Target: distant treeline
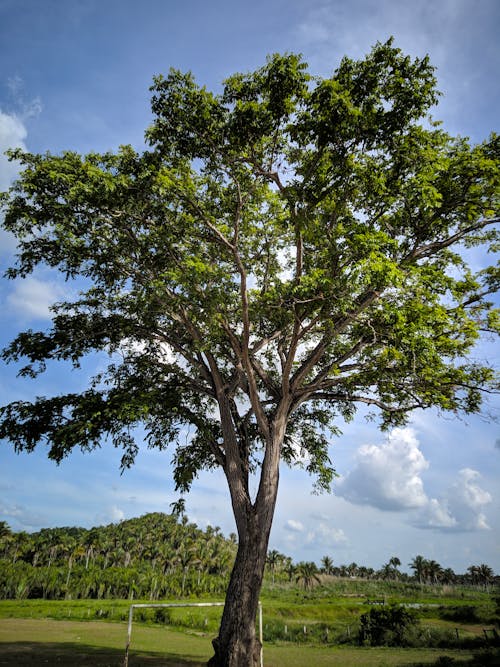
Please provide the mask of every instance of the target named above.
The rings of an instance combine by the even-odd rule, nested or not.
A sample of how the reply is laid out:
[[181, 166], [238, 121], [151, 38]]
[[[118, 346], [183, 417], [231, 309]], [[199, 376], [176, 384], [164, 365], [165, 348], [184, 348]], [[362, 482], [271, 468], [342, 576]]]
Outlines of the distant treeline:
[[[0, 599], [44, 598], [48, 599], [119, 598], [156, 600], [166, 598], [224, 594], [237, 548], [236, 534], [226, 539], [218, 527], [208, 526], [204, 532], [185, 517], [153, 513], [141, 517], [106, 526], [87, 529], [73, 527], [47, 528], [35, 533], [13, 532], [5, 522], [0, 522]], [[291, 558], [274, 550], [268, 553], [266, 578], [268, 585], [283, 584], [298, 585], [308, 589], [333, 577], [384, 580], [406, 580], [422, 584], [456, 584], [488, 587], [496, 580], [493, 570], [485, 564], [469, 567], [465, 574], [456, 574], [450, 568], [444, 569], [435, 561], [416, 556], [409, 565], [413, 572], [412, 576], [399, 571], [400, 559], [394, 556], [379, 571], [355, 564], [336, 566], [329, 556], [323, 556], [320, 566], [313, 562], [294, 563]]]
[[208, 527], [204, 532], [185, 518], [179, 519], [172, 515], [153, 513], [142, 517], [88, 530], [74, 527], [47, 528], [35, 533], [12, 532], [5, 523], [0, 523], [0, 598], [42, 598], [47, 599], [76, 598], [142, 598], [155, 599], [196, 594], [221, 594], [225, 589], [236, 551], [235, 536], [227, 540], [217, 528]]

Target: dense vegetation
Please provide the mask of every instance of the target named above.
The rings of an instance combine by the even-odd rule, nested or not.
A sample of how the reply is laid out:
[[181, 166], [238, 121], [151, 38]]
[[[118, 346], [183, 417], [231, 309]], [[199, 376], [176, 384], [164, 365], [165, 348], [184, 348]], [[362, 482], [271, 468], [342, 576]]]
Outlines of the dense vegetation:
[[184, 518], [180, 521], [172, 515], [153, 513], [142, 517], [103, 527], [88, 529], [71, 527], [43, 529], [36, 533], [11, 532], [6, 524], [0, 525], [0, 598], [16, 598], [72, 599], [83, 598], [143, 598], [155, 600], [160, 598], [196, 594], [223, 594], [235, 552], [235, 539], [224, 539], [218, 528], [209, 527], [204, 532]]
[[[13, 532], [5, 522], [0, 522], [0, 599], [140, 599], [155, 600], [178, 597], [220, 595], [224, 593], [236, 550], [236, 536], [224, 537], [219, 528], [208, 527], [204, 532], [184, 517], [155, 513], [115, 524], [87, 529], [74, 527], [46, 528], [35, 533]], [[378, 570], [355, 563], [335, 566], [330, 556], [323, 556], [320, 566], [313, 562], [294, 563], [290, 557], [273, 550], [267, 554], [266, 587], [269, 591], [302, 590], [306, 593], [317, 587], [334, 587], [341, 595], [346, 579], [352, 592], [357, 582], [371, 582], [372, 586], [366, 589], [366, 595], [385, 595], [390, 589], [389, 583], [398, 583], [401, 590], [429, 590], [434, 586], [473, 586], [487, 591], [498, 582], [492, 569], [484, 564], [470, 566], [466, 573], [459, 574], [419, 555], [408, 564], [412, 571], [412, 575], [400, 571], [401, 562], [395, 555]], [[383, 588], [377, 588], [374, 582], [384, 582]]]
[[[498, 630], [500, 615], [499, 579], [487, 565], [470, 566], [464, 574], [458, 574], [434, 561], [417, 555], [408, 565], [413, 574], [403, 573], [400, 559], [394, 555], [378, 570], [353, 563], [336, 566], [331, 556], [324, 556], [319, 565], [313, 562], [294, 563], [291, 558], [274, 550], [268, 553], [265, 582], [262, 594], [264, 613], [263, 637], [266, 646], [294, 646], [298, 652], [336, 646], [347, 652], [382, 646], [388, 651], [404, 650], [419, 659], [430, 649], [442, 652], [435, 665], [450, 665], [474, 654], [473, 662], [459, 663], [477, 666], [498, 664]], [[177, 602], [182, 598], [220, 600], [223, 595], [236, 549], [236, 536], [225, 538], [219, 528], [208, 527], [204, 532], [184, 517], [154, 513], [138, 518], [88, 530], [74, 527], [43, 529], [35, 533], [13, 532], [6, 523], [0, 523], [0, 618], [47, 619], [78, 621], [127, 621], [131, 599]], [[220, 621], [221, 607], [199, 608], [161, 608], [137, 609], [134, 622], [140, 626], [160, 626], [211, 639], [217, 631]]]

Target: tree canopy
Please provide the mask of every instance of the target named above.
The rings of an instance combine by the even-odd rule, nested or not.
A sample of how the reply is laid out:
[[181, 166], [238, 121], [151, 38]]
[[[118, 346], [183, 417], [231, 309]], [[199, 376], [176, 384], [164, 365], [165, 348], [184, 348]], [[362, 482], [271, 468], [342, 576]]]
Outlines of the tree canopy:
[[[8, 194], [4, 195], [5, 227], [19, 238], [17, 264], [8, 271], [8, 278], [26, 277], [41, 263], [57, 269], [80, 289], [78, 297], [54, 305], [51, 331], [21, 333], [3, 352], [4, 360], [28, 359], [20, 374], [36, 377], [50, 360], [67, 360], [76, 366], [90, 352], [103, 349], [111, 355], [108, 368], [94, 377], [85, 391], [9, 404], [1, 411], [0, 436], [11, 440], [17, 450], [31, 451], [40, 441], [49, 443], [49, 456], [58, 462], [75, 447], [93, 449], [107, 436], [123, 451], [123, 467], [131, 465], [139, 448], [131, 429], [142, 423], [149, 447], [174, 447], [175, 481], [181, 491], [188, 490], [199, 470], [221, 466], [227, 477], [240, 540], [244, 542], [250, 515], [265, 518], [267, 536], [275, 503], [279, 461], [306, 466], [321, 488], [328, 488], [334, 471], [327, 452], [330, 436], [364, 404], [374, 409], [384, 428], [404, 423], [412, 409], [433, 407], [453, 412], [480, 410], [482, 392], [495, 388], [493, 369], [468, 357], [481, 332], [498, 328], [489, 296], [498, 288], [498, 274], [492, 266], [474, 273], [464, 259], [463, 249], [479, 245], [494, 249], [497, 238], [500, 140], [495, 134], [477, 146], [446, 133], [428, 114], [437, 101], [434, 71], [427, 58], [409, 58], [390, 42], [379, 44], [360, 62], [345, 57], [330, 78], [313, 77], [297, 54], [274, 55], [256, 72], [230, 76], [217, 95], [198, 85], [192, 76], [175, 70], [154, 79], [152, 90], [153, 121], [146, 134], [148, 148], [141, 153], [125, 145], [117, 153], [41, 155], [12, 151], [24, 170]], [[255, 469], [261, 473], [254, 498], [248, 480]]]

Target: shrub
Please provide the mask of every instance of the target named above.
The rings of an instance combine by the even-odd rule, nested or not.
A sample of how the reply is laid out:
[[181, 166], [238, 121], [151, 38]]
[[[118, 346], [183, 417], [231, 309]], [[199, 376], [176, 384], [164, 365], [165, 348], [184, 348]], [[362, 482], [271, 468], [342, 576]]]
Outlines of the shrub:
[[154, 612], [154, 622], [161, 624], [171, 624], [171, 615], [170, 611], [166, 608], [156, 608]]
[[465, 606], [449, 607], [440, 608], [440, 617], [445, 620], [455, 621], [462, 623], [475, 623], [480, 621], [477, 613], [477, 609], [473, 606], [463, 605]]
[[362, 644], [366, 644], [374, 646], [403, 646], [408, 644], [408, 636], [411, 630], [415, 628], [418, 623], [418, 619], [414, 610], [394, 605], [377, 608], [373, 608], [368, 612], [362, 615], [360, 619], [359, 642]]

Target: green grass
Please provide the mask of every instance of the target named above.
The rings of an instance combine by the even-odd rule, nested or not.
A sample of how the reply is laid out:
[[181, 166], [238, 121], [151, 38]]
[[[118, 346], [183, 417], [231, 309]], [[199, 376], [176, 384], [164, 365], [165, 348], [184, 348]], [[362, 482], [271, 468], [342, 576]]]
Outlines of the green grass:
[[[122, 665], [126, 638], [126, 623], [58, 621], [47, 619], [13, 619], [3, 619], [0, 625], [0, 666], [23, 667], [46, 664], [64, 667], [116, 667]], [[457, 659], [457, 664], [470, 658], [469, 652], [404, 649], [339, 648], [306, 646], [274, 645], [264, 647], [265, 667], [302, 667], [309, 664], [318, 667], [384, 667], [434, 663], [439, 656], [446, 655]], [[211, 655], [210, 637], [183, 633], [161, 628], [134, 626], [128, 667], [202, 667]]]
[[[311, 594], [296, 593], [292, 596], [285, 594], [281, 597], [275, 595], [263, 598], [263, 618], [264, 640], [266, 644], [279, 643], [330, 645], [351, 643], [358, 631], [360, 615], [367, 610], [366, 599], [350, 596], [312, 599]], [[123, 622], [127, 621], [131, 601], [125, 600], [8, 600], [0, 602], [0, 618], [15, 618]], [[440, 639], [447, 639], [447, 646], [455, 647], [454, 637], [458, 629], [460, 640], [482, 638], [483, 627], [489, 627], [488, 615], [491, 623], [491, 606], [488, 598], [474, 600], [474, 624], [454, 617], [454, 612], [462, 608], [463, 599], [450, 597], [443, 603], [429, 602], [427, 607], [419, 608], [422, 632], [431, 633], [434, 638], [430, 645], [438, 645]], [[221, 608], [136, 609], [134, 615], [134, 628], [141, 625], [165, 627], [169, 629], [196, 632], [212, 636], [216, 636], [221, 614]], [[450, 616], [451, 620], [443, 614], [443, 610]], [[465, 600], [470, 606], [471, 600]]]
[[[469, 664], [472, 646], [478, 648], [483, 645], [483, 628], [489, 626], [494, 616], [494, 605], [488, 594], [470, 590], [422, 589], [413, 585], [384, 586], [376, 582], [354, 582], [351, 588], [334, 583], [330, 586], [323, 586], [308, 592], [292, 587], [265, 588], [262, 595], [263, 610], [265, 667], [302, 667], [307, 664], [322, 667], [395, 667], [437, 664], [439, 656], [447, 656], [454, 665]], [[123, 664], [130, 600], [0, 600], [0, 667], [23, 667], [48, 664], [60, 667], [115, 667]], [[222, 608], [179, 608], [158, 612], [153, 609], [135, 611], [133, 628], [130, 666], [169, 667], [198, 667], [205, 664], [212, 653], [211, 640], [217, 633]], [[423, 648], [371, 648], [354, 646], [352, 640], [356, 637], [360, 615], [368, 609], [366, 599], [382, 599], [388, 602], [419, 602], [422, 632], [433, 636], [433, 642], [425, 640]], [[468, 641], [460, 650], [453, 637], [458, 629], [461, 642]], [[489, 665], [500, 664], [499, 660], [485, 663]], [[429, 648], [432, 644], [448, 648]]]

